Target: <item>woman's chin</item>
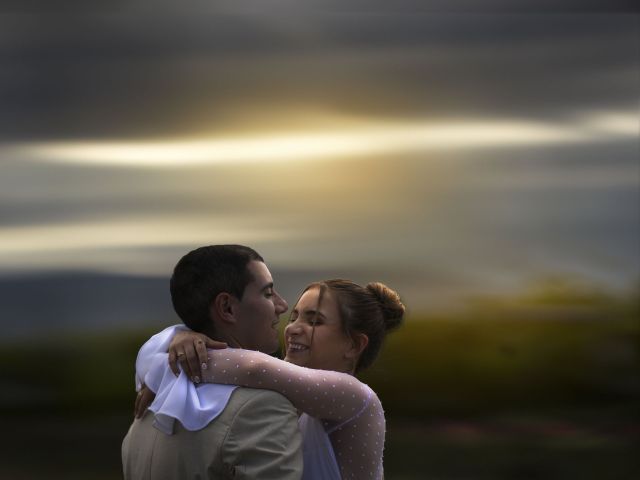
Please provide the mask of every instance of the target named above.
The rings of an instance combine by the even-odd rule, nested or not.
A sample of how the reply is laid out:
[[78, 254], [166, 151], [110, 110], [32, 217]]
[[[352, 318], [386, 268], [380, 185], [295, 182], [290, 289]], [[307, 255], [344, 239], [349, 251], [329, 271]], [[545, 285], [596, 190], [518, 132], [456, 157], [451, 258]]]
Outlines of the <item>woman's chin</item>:
[[286, 354], [284, 358], [284, 361], [300, 366], [306, 366], [304, 360], [297, 355], [292, 355]]

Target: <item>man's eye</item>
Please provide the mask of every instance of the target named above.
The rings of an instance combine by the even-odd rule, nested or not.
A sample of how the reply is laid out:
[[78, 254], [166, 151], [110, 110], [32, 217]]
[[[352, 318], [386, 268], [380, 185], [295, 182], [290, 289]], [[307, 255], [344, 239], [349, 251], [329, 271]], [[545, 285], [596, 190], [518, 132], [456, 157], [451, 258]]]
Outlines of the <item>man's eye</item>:
[[269, 298], [274, 296], [274, 292], [272, 291], [265, 291], [265, 297]]

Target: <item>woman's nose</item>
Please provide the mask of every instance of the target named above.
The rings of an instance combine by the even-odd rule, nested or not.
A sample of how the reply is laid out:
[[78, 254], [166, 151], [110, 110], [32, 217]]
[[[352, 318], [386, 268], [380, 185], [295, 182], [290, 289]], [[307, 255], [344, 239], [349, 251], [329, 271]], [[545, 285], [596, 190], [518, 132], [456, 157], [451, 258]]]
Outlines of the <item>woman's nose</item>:
[[300, 323], [296, 320], [286, 326], [284, 331], [285, 335], [286, 336], [290, 336], [297, 335], [301, 333], [301, 327]]

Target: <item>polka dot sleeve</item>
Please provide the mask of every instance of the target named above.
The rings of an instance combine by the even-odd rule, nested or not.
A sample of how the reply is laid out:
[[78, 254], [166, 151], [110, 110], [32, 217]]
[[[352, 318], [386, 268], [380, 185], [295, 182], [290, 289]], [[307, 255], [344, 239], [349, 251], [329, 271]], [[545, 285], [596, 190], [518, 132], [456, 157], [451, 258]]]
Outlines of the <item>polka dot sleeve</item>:
[[331, 440], [343, 478], [382, 478], [382, 455], [384, 443], [385, 422], [382, 407], [375, 393], [367, 386], [349, 374], [332, 371], [311, 369], [298, 366], [256, 351], [236, 349], [209, 350], [209, 359], [204, 381], [210, 383], [230, 384], [274, 390], [288, 398], [297, 409], [313, 417], [321, 419]]

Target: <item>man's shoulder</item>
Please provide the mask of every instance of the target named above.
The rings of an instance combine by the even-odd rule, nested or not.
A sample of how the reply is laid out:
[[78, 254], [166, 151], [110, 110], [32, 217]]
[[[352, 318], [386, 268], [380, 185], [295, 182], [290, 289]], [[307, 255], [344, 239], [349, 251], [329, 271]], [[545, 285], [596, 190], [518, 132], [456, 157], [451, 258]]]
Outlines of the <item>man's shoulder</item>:
[[292, 410], [296, 410], [289, 400], [283, 395], [277, 392], [271, 390], [250, 388], [246, 387], [240, 387], [235, 389], [225, 409], [227, 413], [244, 411], [249, 407], [252, 409], [261, 409], [259, 410], [269, 409], [273, 410], [273, 407], [277, 407], [277, 409]]
[[[174, 425], [174, 433], [183, 436], [196, 436], [225, 435], [229, 428], [234, 429], [234, 425], [253, 421], [257, 416], [267, 416], [274, 418], [281, 416], [296, 415], [296, 410], [288, 399], [279, 393], [270, 390], [238, 387], [232, 393], [227, 403], [221, 411], [219, 415], [202, 428], [198, 430], [188, 430], [177, 420]], [[145, 426], [147, 431], [156, 433], [156, 429], [149, 424]], [[138, 428], [143, 427], [139, 424]]]
[[239, 387], [235, 390], [221, 414], [200, 431], [190, 433], [195, 436], [208, 439], [213, 443], [218, 444], [227, 455], [233, 456], [246, 449], [246, 445], [252, 445], [263, 442], [273, 442], [278, 435], [283, 435], [290, 439], [297, 433], [297, 411], [288, 399], [279, 393], [270, 390]]
[[[223, 411], [204, 428], [194, 431], [187, 430], [178, 421], [174, 422], [174, 435], [166, 435], [153, 427], [153, 414], [149, 411], [143, 419], [135, 421], [123, 443], [123, 462], [127, 478], [148, 478], [142, 472], [151, 472], [151, 478], [186, 478], [185, 471], [197, 470], [202, 478], [208, 478], [212, 471], [214, 478], [227, 478], [225, 472], [232, 468], [245, 473], [244, 478], [266, 478], [299, 479], [302, 471], [302, 464], [296, 411], [291, 403], [279, 393], [267, 390], [238, 387], [234, 391]], [[270, 474], [272, 469], [277, 469], [277, 474]]]

